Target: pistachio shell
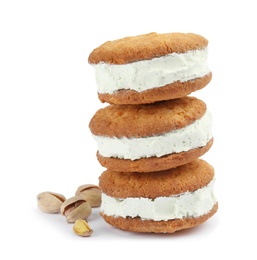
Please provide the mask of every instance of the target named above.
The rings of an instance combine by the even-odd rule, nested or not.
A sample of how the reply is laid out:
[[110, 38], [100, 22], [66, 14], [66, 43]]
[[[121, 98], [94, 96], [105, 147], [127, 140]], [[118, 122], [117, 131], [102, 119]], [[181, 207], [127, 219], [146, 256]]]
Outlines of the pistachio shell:
[[99, 186], [92, 184], [86, 184], [78, 187], [76, 192], [75, 195], [78, 196], [79, 196], [87, 200], [91, 206], [92, 207], [99, 207], [101, 204], [101, 190]]
[[78, 196], [73, 196], [75, 197], [72, 197], [63, 202], [63, 203], [61, 206], [61, 214], [65, 216], [68, 223], [72, 223], [76, 221], [78, 219], [84, 219], [84, 220], [88, 218], [92, 212], [92, 210], [90, 204], [84, 199]]
[[62, 194], [51, 192], [42, 192], [37, 195], [38, 207], [40, 210], [46, 213], [60, 213], [60, 209], [62, 204], [65, 200], [66, 199]]

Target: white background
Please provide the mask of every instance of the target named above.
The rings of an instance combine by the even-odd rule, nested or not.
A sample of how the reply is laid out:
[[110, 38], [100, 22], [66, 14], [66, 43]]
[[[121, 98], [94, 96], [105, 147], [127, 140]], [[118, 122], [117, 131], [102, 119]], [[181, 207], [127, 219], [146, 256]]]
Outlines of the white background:
[[[0, 161], [1, 187], [0, 224], [1, 254], [6, 254], [5, 259], [26, 259], [85, 259], [89, 256], [98, 258], [117, 259], [126, 257], [139, 259], [164, 258], [176, 259], [206, 259], [233, 258], [256, 259], [256, 230], [256, 154], [256, 66], [257, 54], [255, 1], [161, 1], [112, 1], [85, 1], [47, 0], [41, 1], [31, 0], [17, 1], [0, 1]], [[95, 209], [88, 220], [95, 233], [89, 238], [81, 238], [72, 233], [72, 224], [67, 224], [63, 216], [44, 214], [37, 209], [36, 194], [47, 190], [61, 193], [68, 197], [73, 196], [78, 186], [87, 183], [98, 184], [98, 178], [103, 170], [98, 164], [95, 154], [97, 149], [88, 128], [89, 121], [97, 109], [103, 106], [97, 98], [93, 69], [87, 62], [88, 56], [93, 49], [106, 41], [137, 34], [153, 32], [161, 33], [168, 32], [193, 32], [205, 36], [209, 41], [209, 64], [213, 73], [213, 80], [206, 88], [193, 94], [205, 101], [213, 116], [213, 132], [215, 140], [212, 149], [203, 157], [214, 166], [216, 175], [215, 193], [219, 201], [219, 211], [213, 218], [197, 228], [169, 235], [137, 234], [120, 231], [103, 222], [99, 215], [99, 209]]]

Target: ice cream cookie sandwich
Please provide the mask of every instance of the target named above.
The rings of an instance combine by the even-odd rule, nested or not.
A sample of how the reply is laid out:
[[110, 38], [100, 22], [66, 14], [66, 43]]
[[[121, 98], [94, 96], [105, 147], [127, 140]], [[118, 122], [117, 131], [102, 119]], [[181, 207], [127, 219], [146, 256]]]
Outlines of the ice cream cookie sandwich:
[[202, 159], [198, 159], [190, 163], [174, 168], [156, 173], [155, 172], [141, 173], [115, 172], [108, 170], [104, 171], [99, 178], [99, 185], [102, 191], [102, 200], [100, 213], [106, 222], [113, 226], [126, 231], [141, 232], [166, 233], [172, 233], [176, 231], [193, 227], [203, 223], [216, 213], [218, 207], [218, 203], [213, 193], [214, 179], [214, 168]]
[[152, 104], [130, 105], [109, 105], [96, 111], [89, 124], [90, 130], [98, 146], [97, 156], [98, 160], [102, 166], [114, 171], [129, 172], [144, 172], [159, 171], [167, 169], [190, 162], [201, 156], [209, 150], [213, 143], [212, 130], [212, 120], [211, 115], [203, 101], [194, 97], [187, 96], [183, 98], [159, 102]]
[[94, 67], [95, 73], [98, 96], [102, 102], [107, 102], [111, 104], [138, 104], [149, 103], [183, 97], [206, 86], [211, 81], [212, 75], [207, 63], [208, 48], [208, 40], [199, 35], [191, 33], [168, 33], [164, 34], [150, 33], [149, 34], [127, 37], [102, 44], [91, 52], [88, 58], [88, 62]]

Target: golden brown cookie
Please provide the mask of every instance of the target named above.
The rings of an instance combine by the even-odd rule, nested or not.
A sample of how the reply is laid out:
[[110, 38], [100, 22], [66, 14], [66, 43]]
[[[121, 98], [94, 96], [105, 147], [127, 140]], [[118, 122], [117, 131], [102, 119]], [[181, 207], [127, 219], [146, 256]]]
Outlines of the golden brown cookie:
[[93, 50], [90, 54], [88, 60], [92, 64], [96, 64], [101, 62], [105, 62], [111, 64], [124, 64], [133, 62], [141, 60], [148, 60], [165, 55], [172, 53], [184, 53], [196, 49], [200, 49], [204, 48], [208, 46], [208, 40], [201, 36], [193, 33], [169, 33], [159, 34], [154, 32], [152, 33], [135, 36], [131, 36], [116, 40], [112, 41], [108, 41]]
[[174, 168], [163, 171], [143, 173], [127, 172], [116, 172], [108, 170], [104, 171], [99, 178], [99, 185], [102, 191], [102, 195], [101, 214], [106, 222], [122, 230], [138, 232], [171, 233], [179, 230], [196, 226], [204, 222], [217, 212], [218, 204], [213, 192], [214, 180], [214, 168], [205, 161], [200, 158], [187, 164]]
[[154, 33], [127, 37], [120, 39], [106, 42], [93, 50], [88, 57], [88, 61], [95, 69], [97, 89], [99, 99], [103, 102], [107, 102], [111, 104], [139, 104], [150, 103], [183, 97], [206, 86], [211, 81], [212, 75], [207, 63], [208, 48], [208, 40], [200, 35], [189, 33], [166, 33], [162, 34]]
[[212, 144], [213, 140], [211, 129], [211, 115], [203, 101], [194, 97], [185, 97], [183, 98], [160, 102], [153, 104], [129, 105], [110, 105], [98, 110], [92, 118], [89, 124], [90, 130], [98, 146], [98, 150], [97, 157], [101, 165], [114, 171], [123, 171], [128, 172], [135, 171], [139, 172], [158, 171], [167, 169], [184, 164], [196, 159], [201, 156], [209, 150]]

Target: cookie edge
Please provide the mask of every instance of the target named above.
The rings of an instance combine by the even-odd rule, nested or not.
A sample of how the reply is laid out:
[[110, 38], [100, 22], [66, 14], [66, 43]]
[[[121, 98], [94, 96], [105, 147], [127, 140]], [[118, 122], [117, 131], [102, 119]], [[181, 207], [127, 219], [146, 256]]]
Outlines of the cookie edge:
[[134, 218], [128, 218], [108, 216], [100, 212], [100, 214], [105, 221], [112, 226], [125, 231], [137, 232], [146, 233], [173, 233], [180, 230], [191, 228], [195, 227], [205, 222], [215, 214], [218, 210], [218, 202], [216, 202], [212, 209], [207, 213], [201, 216], [196, 218], [190, 217], [191, 218], [176, 219], [165, 221], [142, 220], [140, 217]]
[[179, 81], [159, 87], [154, 88], [140, 92], [133, 90], [119, 90], [112, 94], [106, 93], [97, 93], [98, 99], [103, 103], [107, 103], [115, 105], [126, 105], [147, 104], [174, 99], [181, 98], [185, 97], [198, 90], [202, 89], [209, 84], [212, 78], [212, 72], [202, 77], [183, 82]]
[[210, 150], [210, 149], [213, 144], [214, 138], [212, 138], [205, 146], [197, 148], [184, 152], [171, 154], [160, 157], [155, 157], [143, 158], [133, 161], [129, 159], [122, 159], [110, 157], [110, 158], [101, 156], [98, 151], [96, 155], [99, 162], [102, 166], [108, 169], [113, 171], [124, 172], [143, 172], [160, 171], [165, 170], [179, 166], [190, 162], [200, 157]]

